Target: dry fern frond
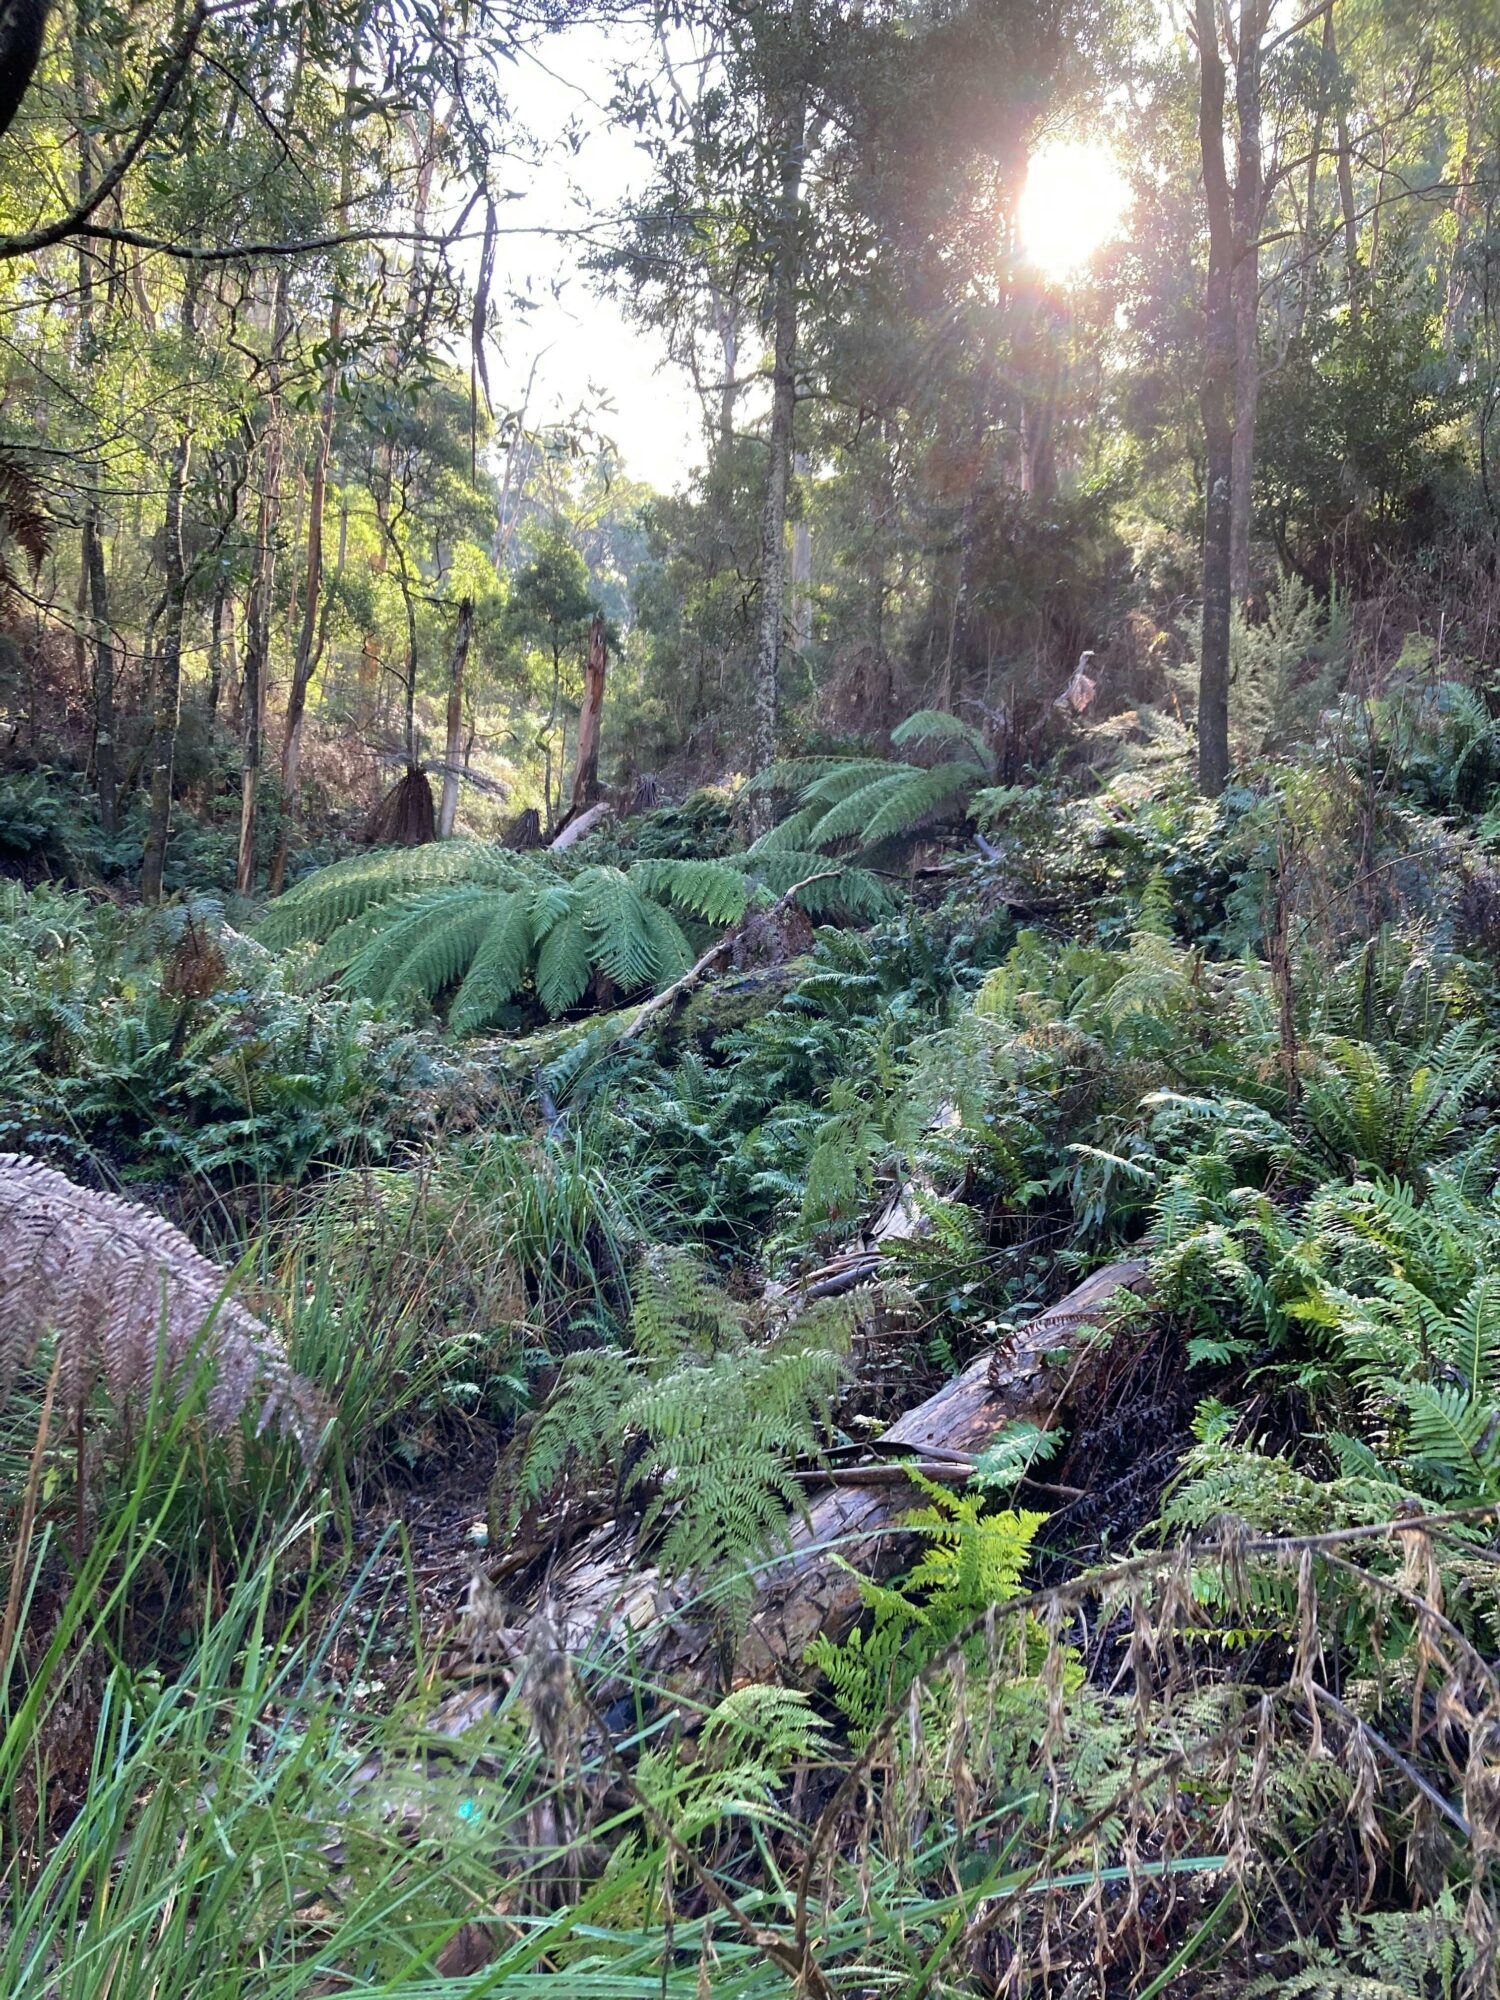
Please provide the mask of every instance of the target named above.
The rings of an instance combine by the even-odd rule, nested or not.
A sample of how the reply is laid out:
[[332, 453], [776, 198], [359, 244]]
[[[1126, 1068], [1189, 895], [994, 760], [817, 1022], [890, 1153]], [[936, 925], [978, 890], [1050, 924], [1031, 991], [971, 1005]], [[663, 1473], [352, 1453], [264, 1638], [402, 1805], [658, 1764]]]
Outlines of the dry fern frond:
[[21, 593], [21, 567], [16, 559], [19, 554], [35, 578], [50, 551], [51, 533], [41, 505], [38, 487], [31, 473], [20, 461], [0, 451], [0, 610]]
[[122, 1408], [149, 1395], [160, 1359], [164, 1383], [180, 1386], [199, 1357], [212, 1358], [214, 1373], [206, 1407], [210, 1423], [221, 1432], [233, 1427], [251, 1401], [259, 1400], [258, 1431], [274, 1426], [295, 1439], [309, 1460], [316, 1449], [319, 1429], [316, 1394], [290, 1367], [275, 1335], [250, 1312], [227, 1295], [228, 1277], [164, 1219], [123, 1199], [79, 1187], [65, 1176], [23, 1155], [0, 1154], [0, 1395], [49, 1332], [57, 1342], [60, 1391], [71, 1413], [78, 1414], [101, 1375], [114, 1402]]

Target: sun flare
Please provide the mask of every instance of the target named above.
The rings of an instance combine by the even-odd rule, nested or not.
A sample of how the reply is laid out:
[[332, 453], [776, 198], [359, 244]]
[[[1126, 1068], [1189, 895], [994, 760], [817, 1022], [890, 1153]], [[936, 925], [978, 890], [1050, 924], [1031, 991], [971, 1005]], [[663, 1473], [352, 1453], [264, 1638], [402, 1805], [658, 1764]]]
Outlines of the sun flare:
[[1059, 280], [1072, 276], [1116, 235], [1127, 203], [1128, 192], [1115, 155], [1103, 144], [1069, 141], [1047, 146], [1032, 156], [1019, 206], [1020, 239], [1028, 259], [1048, 278]]

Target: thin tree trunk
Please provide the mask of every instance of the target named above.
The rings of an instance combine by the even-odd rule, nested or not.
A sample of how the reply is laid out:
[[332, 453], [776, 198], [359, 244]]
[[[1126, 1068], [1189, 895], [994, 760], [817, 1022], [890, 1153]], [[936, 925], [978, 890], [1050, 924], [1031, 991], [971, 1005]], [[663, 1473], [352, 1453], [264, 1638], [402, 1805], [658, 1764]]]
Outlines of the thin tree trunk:
[[215, 581], [211, 607], [208, 655], [209, 677], [207, 712], [210, 725], [216, 720], [221, 692], [223, 641], [223, 619], [227, 590], [227, 576], [221, 564]]
[[1235, 328], [1232, 287], [1234, 254], [1233, 214], [1224, 156], [1225, 72], [1218, 45], [1215, 0], [1194, 0], [1200, 67], [1199, 137], [1210, 241], [1205, 307], [1205, 349], [1200, 398], [1206, 448], [1202, 622], [1198, 714], [1200, 788], [1206, 796], [1218, 796], [1227, 781], [1229, 767], [1228, 702], [1231, 607], [1230, 542], [1234, 428], [1233, 415]]
[[1335, 33], [1331, 12], [1325, 26], [1325, 48], [1332, 71], [1335, 96], [1336, 167], [1344, 240], [1348, 311], [1351, 332], [1358, 333], [1360, 321], [1362, 284], [1358, 245], [1358, 226], [1352, 170], [1352, 155], [1343, 79], [1339, 74]]
[[[798, 516], [792, 527], [790, 569], [790, 634], [793, 653], [804, 657], [812, 644], [812, 533], [806, 510], [807, 494], [803, 490]], [[808, 470], [808, 458], [806, 452], [797, 452], [794, 457], [794, 469], [799, 481], [805, 481]]]
[[1264, 202], [1261, 87], [1262, 43], [1266, 0], [1241, 0], [1235, 86], [1238, 133], [1237, 168], [1234, 199], [1235, 247], [1233, 302], [1235, 329], [1234, 409], [1231, 491], [1230, 586], [1233, 599], [1243, 607], [1251, 592], [1251, 531], [1255, 444], [1260, 379], [1258, 341], [1259, 293], [1259, 242]]
[[242, 676], [243, 737], [242, 794], [236, 885], [242, 895], [255, 888], [260, 779], [264, 741], [265, 708], [284, 441], [282, 398], [282, 362], [289, 325], [287, 269], [283, 263], [275, 278], [267, 414], [263, 450], [263, 470]]
[[575, 773], [569, 818], [576, 817], [594, 803], [598, 794], [598, 762], [607, 667], [607, 649], [602, 615], [596, 613], [591, 626], [585, 674], [585, 693], [579, 721]]
[[439, 839], [451, 838], [454, 830], [459, 794], [459, 771], [462, 748], [464, 674], [471, 640], [474, 601], [466, 597], [461, 599], [452, 655], [446, 720], [445, 765], [436, 832]]
[[787, 570], [786, 547], [787, 505], [794, 446], [800, 252], [800, 206], [806, 118], [805, 91], [795, 87], [780, 126], [781, 163], [775, 259], [771, 277], [773, 338], [772, 401], [767, 482], [761, 523], [760, 604], [753, 688], [754, 699], [753, 766], [759, 772], [774, 763], [778, 738], [781, 658], [785, 626]]
[[[180, 708], [181, 645], [187, 586], [187, 573], [182, 541], [182, 506], [191, 452], [192, 426], [190, 409], [185, 415], [169, 473], [165, 515], [165, 586], [164, 621], [153, 677], [153, 706], [150, 760], [150, 810], [142, 861], [141, 894], [146, 903], [159, 902], [170, 829], [173, 777]], [[190, 346], [195, 334], [200, 267], [189, 263], [183, 298], [182, 323], [185, 344]]]
[[[88, 589], [93, 650], [93, 766], [103, 832], [112, 837], [118, 828], [118, 766], [115, 733], [115, 658], [110, 630], [108, 589], [103, 546], [101, 505], [96, 485], [97, 468], [91, 466], [81, 531], [80, 559]], [[93, 185], [93, 148], [89, 133], [91, 93], [83, 49], [92, 19], [86, 0], [78, 0], [73, 54], [75, 109], [78, 133], [77, 187], [80, 203], [88, 198]], [[99, 343], [94, 313], [94, 252], [89, 242], [80, 236], [77, 255], [78, 289], [78, 352], [80, 371], [85, 380], [99, 363]]]
[[[329, 317], [328, 356], [323, 377], [320, 422], [308, 501], [306, 576], [301, 620], [288, 699], [281, 767], [281, 819], [268, 882], [269, 893], [278, 895], [284, 883], [299, 796], [301, 756], [308, 690], [321, 651], [319, 613], [324, 567], [323, 554], [326, 494], [336, 400], [343, 303], [336, 276]], [[346, 216], [351, 194], [351, 105], [357, 74], [352, 57], [346, 78], [340, 169], [339, 218]]]
[[93, 651], [94, 767], [102, 830], [111, 838], [118, 829], [118, 782], [115, 731], [115, 660], [109, 620], [108, 593], [97, 497], [91, 492], [85, 504], [81, 535], [82, 562], [88, 580]]
[[1323, 16], [1322, 49], [1318, 90], [1310, 139], [1306, 178], [1302, 240], [1302, 266], [1294, 319], [1294, 331], [1299, 336], [1304, 330], [1316, 278], [1319, 213], [1319, 180], [1329, 83], [1333, 72], [1332, 51], [1332, 0]]

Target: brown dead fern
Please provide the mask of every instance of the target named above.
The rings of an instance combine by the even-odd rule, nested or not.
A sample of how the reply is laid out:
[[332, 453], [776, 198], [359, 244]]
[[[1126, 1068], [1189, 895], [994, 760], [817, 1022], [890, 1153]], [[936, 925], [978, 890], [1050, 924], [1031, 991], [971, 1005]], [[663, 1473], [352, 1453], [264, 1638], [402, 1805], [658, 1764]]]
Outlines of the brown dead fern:
[[159, 1370], [167, 1391], [184, 1387], [200, 1358], [213, 1364], [205, 1414], [215, 1431], [226, 1432], [257, 1402], [257, 1433], [273, 1427], [295, 1440], [309, 1461], [316, 1451], [320, 1427], [316, 1393], [291, 1370], [279, 1341], [264, 1324], [228, 1294], [230, 1278], [163, 1218], [123, 1199], [79, 1187], [63, 1175], [24, 1155], [0, 1154], [0, 1395], [49, 1334], [55, 1339], [59, 1394], [64, 1408], [77, 1420], [101, 1378], [117, 1408], [139, 1405], [150, 1393]]

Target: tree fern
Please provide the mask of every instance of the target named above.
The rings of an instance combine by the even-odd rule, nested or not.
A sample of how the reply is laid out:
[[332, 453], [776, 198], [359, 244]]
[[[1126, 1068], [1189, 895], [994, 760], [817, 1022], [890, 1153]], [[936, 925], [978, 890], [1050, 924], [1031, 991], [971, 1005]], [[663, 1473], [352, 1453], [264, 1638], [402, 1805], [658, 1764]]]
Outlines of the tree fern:
[[78, 1185], [28, 1157], [0, 1153], [0, 1394], [48, 1334], [54, 1339], [63, 1406], [80, 1419], [100, 1378], [119, 1407], [144, 1404], [158, 1385], [177, 1394], [201, 1356], [214, 1367], [205, 1413], [220, 1431], [231, 1428], [251, 1404], [259, 1404], [259, 1429], [274, 1424], [296, 1438], [310, 1458], [317, 1442], [318, 1414], [314, 1393], [290, 1368], [279, 1342], [263, 1324], [231, 1297], [229, 1276], [202, 1256], [176, 1228], [138, 1205]]
[[410, 848], [377, 850], [341, 861], [307, 876], [278, 899], [259, 926], [263, 942], [280, 947], [307, 939], [326, 940], [340, 927], [375, 905], [384, 905], [400, 895], [451, 883], [511, 885], [525, 879], [528, 872], [521, 857], [488, 843], [458, 840]]
[[909, 718], [893, 732], [892, 741], [899, 748], [909, 745], [935, 745], [942, 754], [935, 763], [917, 763], [867, 757], [786, 761], [775, 766], [755, 781], [757, 785], [795, 794], [793, 810], [759, 843], [762, 852], [794, 848], [819, 854], [844, 849], [862, 853], [914, 833], [962, 801], [970, 800], [993, 776], [992, 760], [980, 734], [969, 725], [940, 711], [924, 710]]
[[275, 905], [265, 921], [264, 936], [275, 944], [316, 943], [310, 976], [337, 980], [350, 991], [377, 1001], [434, 1002], [451, 995], [450, 1025], [460, 1033], [484, 1030], [529, 984], [548, 1014], [560, 1014], [580, 1003], [597, 973], [626, 995], [669, 983], [692, 965], [695, 949], [677, 914], [721, 929], [743, 917], [757, 881], [747, 856], [733, 860], [644, 860], [628, 870], [548, 855], [521, 856], [478, 842], [450, 842], [359, 857], [306, 878]]

